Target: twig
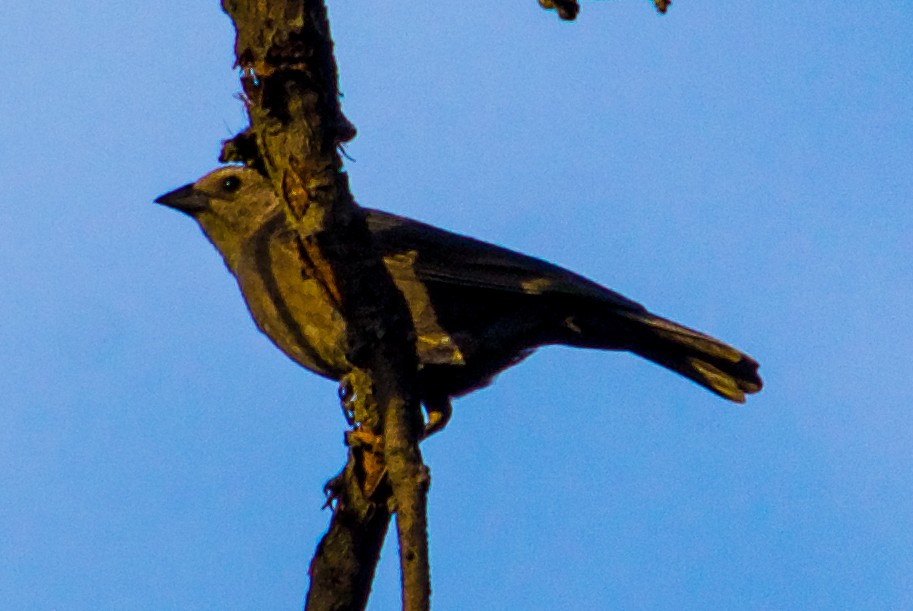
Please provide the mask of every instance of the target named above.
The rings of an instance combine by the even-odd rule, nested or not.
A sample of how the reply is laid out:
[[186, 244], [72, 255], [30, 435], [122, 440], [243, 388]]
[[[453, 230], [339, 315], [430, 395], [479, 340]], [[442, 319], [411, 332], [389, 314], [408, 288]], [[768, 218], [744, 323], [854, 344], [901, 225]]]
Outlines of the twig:
[[[538, 0], [540, 5], [547, 10], [555, 10], [562, 20], [571, 21], [575, 20], [579, 13], [580, 9], [579, 3], [575, 0]], [[655, 7], [659, 13], [666, 13], [673, 0], [653, 0]]]

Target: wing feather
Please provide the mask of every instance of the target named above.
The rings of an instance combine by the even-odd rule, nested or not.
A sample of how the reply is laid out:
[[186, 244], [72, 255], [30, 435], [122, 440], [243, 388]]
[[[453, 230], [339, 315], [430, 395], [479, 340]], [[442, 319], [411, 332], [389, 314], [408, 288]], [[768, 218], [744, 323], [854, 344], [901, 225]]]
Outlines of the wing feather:
[[413, 220], [376, 210], [366, 209], [368, 226], [385, 258], [410, 251], [419, 253], [415, 262], [415, 275], [422, 281], [539, 295], [544, 294], [576, 295], [610, 303], [619, 309], [643, 312], [643, 306], [586, 278], [554, 264], [492, 244], [444, 230]]

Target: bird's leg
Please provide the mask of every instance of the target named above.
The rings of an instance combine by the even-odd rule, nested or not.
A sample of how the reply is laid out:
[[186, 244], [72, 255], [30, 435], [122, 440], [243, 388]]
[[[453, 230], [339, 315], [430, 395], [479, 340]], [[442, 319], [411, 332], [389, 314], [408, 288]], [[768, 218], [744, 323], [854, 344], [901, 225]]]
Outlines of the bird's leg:
[[431, 435], [441, 430], [446, 426], [450, 419], [452, 414], [452, 407], [450, 398], [446, 396], [442, 398], [431, 399], [427, 397], [423, 398], [424, 407], [427, 414], [427, 418], [422, 435], [422, 439], [426, 439]]
[[[355, 426], [360, 423], [357, 415], [359, 398], [355, 390], [355, 385], [351, 375], [344, 375], [339, 382], [338, 393], [343, 414], [348, 424], [356, 428], [349, 433], [365, 442], [372, 435], [360, 426]], [[449, 396], [441, 397], [423, 397], [423, 403], [427, 418], [423, 430], [421, 438], [424, 439], [441, 430], [448, 424], [452, 414], [452, 406]]]
[[349, 426], [355, 425], [355, 393], [352, 381], [348, 376], [344, 376], [339, 382], [338, 389], [338, 394], [343, 414], [346, 421]]

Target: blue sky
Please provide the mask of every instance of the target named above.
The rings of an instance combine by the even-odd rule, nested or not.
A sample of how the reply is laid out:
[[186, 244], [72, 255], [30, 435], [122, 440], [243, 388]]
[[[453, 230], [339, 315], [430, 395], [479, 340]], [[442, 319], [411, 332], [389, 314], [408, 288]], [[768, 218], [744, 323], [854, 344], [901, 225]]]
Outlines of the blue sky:
[[[424, 446], [433, 477], [429, 512], [435, 609], [694, 609], [913, 608], [913, 313], [913, 175], [908, 166], [913, 143], [913, 24], [900, 3], [756, 3], [678, 2], [661, 18], [646, 1], [586, 2], [578, 22], [565, 24], [530, 0], [489, 3], [331, 3], [345, 113], [359, 129], [348, 166], [356, 200], [547, 258], [593, 278], [662, 314], [725, 339], [759, 359], [767, 388], [743, 407], [734, 407], [687, 381], [629, 355], [549, 347], [499, 378], [494, 386], [457, 401], [451, 426]], [[150, 202], [214, 167], [220, 142], [245, 125], [232, 54], [233, 30], [215, 2], [88, 2], [6, 6], [0, 37], [6, 67], [0, 103], [0, 397], [0, 600], [7, 609], [295, 609], [304, 597], [307, 563], [328, 520], [320, 487], [345, 459], [334, 385], [295, 366], [254, 329], [230, 275], [192, 221]], [[398, 607], [395, 547], [388, 540], [370, 609]]]

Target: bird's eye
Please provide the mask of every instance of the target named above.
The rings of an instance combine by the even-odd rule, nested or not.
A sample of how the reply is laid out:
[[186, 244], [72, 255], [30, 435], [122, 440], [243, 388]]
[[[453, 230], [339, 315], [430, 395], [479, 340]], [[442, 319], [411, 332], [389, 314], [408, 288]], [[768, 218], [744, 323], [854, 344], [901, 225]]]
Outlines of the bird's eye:
[[230, 193], [237, 191], [241, 185], [241, 179], [235, 176], [229, 176], [223, 180], [222, 185], [223, 190]]

